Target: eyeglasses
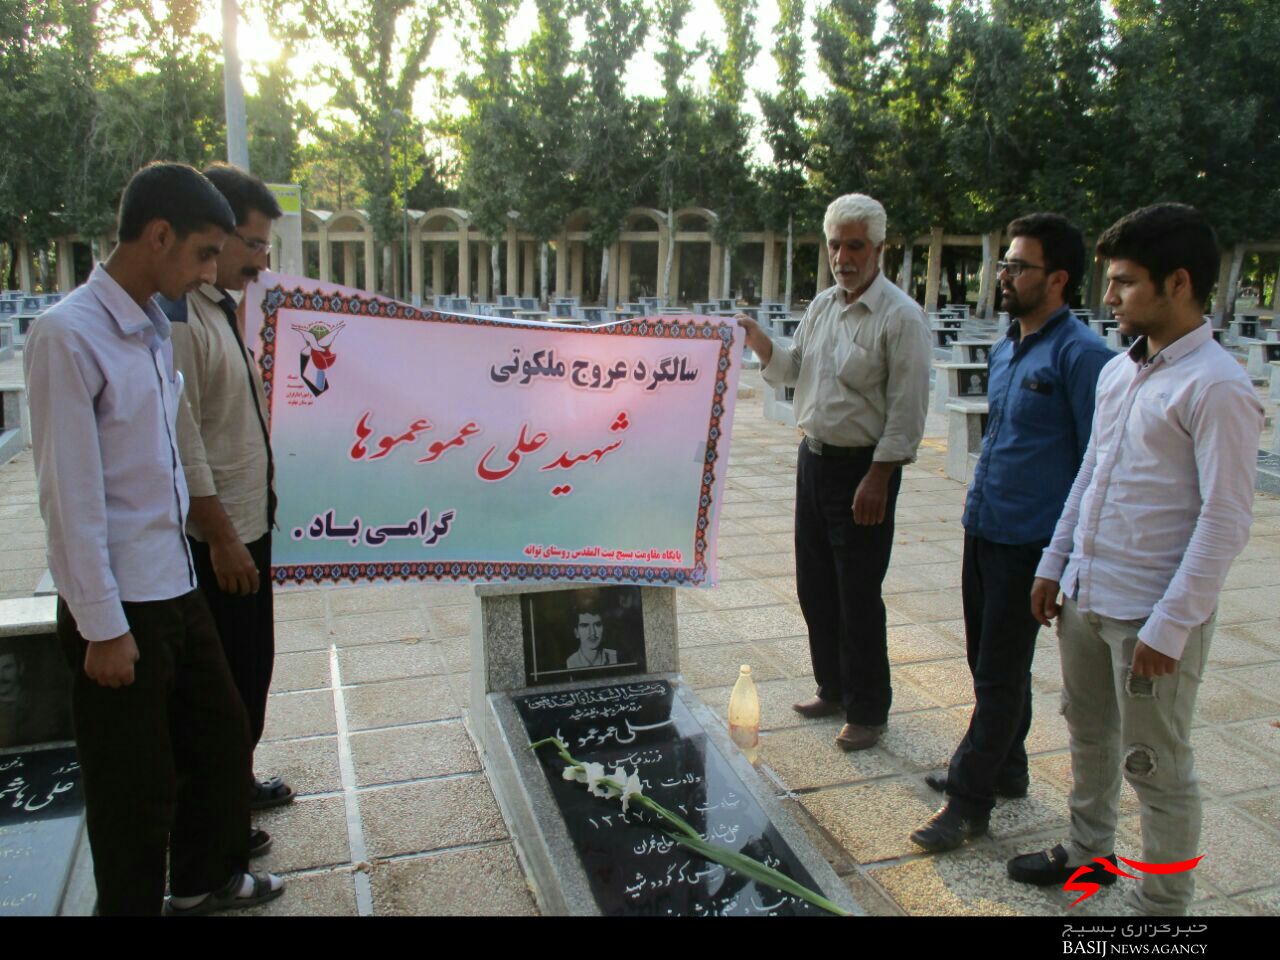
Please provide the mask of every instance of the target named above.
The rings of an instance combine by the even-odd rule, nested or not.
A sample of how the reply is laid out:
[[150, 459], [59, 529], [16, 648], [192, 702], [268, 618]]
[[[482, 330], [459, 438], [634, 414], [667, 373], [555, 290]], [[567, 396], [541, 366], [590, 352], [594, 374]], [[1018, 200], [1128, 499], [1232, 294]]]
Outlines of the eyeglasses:
[[1047, 270], [1046, 266], [1030, 264], [1020, 261], [1010, 261], [1002, 260], [997, 262], [997, 266], [998, 272], [1006, 272], [1010, 278], [1017, 278], [1027, 270]]
[[254, 254], [259, 254], [270, 249], [272, 245], [270, 241], [254, 238], [246, 238], [237, 231], [232, 231], [232, 234], [238, 239]]

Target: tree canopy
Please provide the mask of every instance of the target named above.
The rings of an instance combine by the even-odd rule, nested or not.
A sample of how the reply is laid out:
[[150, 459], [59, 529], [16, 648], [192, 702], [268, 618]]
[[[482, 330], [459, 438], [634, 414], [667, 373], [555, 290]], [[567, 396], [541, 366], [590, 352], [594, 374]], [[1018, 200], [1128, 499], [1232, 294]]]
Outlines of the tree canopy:
[[[1201, 206], [1227, 242], [1274, 239], [1280, 226], [1280, 20], [1265, 0], [715, 0], [715, 24], [691, 23], [691, 0], [523, 0], [536, 25], [525, 40], [511, 42], [511, 26], [522, 0], [424, 4], [408, 0], [252, 0], [291, 45], [322, 44], [331, 52], [319, 73], [331, 96], [313, 111], [303, 104], [287, 57], [258, 71], [248, 103], [251, 164], [268, 179], [303, 181], [309, 206], [366, 208], [382, 243], [397, 239], [406, 202], [459, 203], [496, 240], [515, 211], [521, 230], [551, 241], [569, 214], [581, 210], [594, 246], [607, 249], [634, 204], [669, 212], [693, 204], [717, 211], [716, 239], [731, 246], [739, 232], [760, 227], [813, 229], [829, 197], [856, 189], [885, 202], [892, 232], [909, 235], [938, 224], [953, 232], [987, 232], [1032, 209], [1058, 209], [1094, 233], [1129, 208], [1173, 198]], [[135, 167], [160, 157], [202, 165], [223, 155], [225, 127], [219, 42], [196, 27], [218, 0], [0, 0], [0, 240], [40, 242], [72, 231], [95, 237], [110, 227], [120, 190]], [[647, 42], [660, 75], [657, 95], [634, 94], [629, 75]], [[777, 65], [777, 87], [752, 91], [748, 73], [761, 52]], [[446, 30], [465, 38], [458, 63], [438, 60], [435, 43]], [[759, 3], [776, 5], [776, 29], [761, 50]], [[423, 83], [440, 93], [429, 116], [414, 114]]]

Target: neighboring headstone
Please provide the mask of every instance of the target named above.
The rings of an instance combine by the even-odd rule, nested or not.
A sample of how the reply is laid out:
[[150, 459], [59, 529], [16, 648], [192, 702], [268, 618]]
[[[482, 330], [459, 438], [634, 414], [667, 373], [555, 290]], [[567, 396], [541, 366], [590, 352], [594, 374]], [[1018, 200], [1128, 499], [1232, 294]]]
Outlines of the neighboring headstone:
[[10, 322], [0, 322], [0, 361], [8, 360], [12, 358], [14, 354], [16, 336], [15, 331], [14, 324]]
[[679, 679], [675, 588], [551, 584], [479, 586], [473, 603], [470, 723], [480, 743], [490, 781], [529, 872], [541, 912], [562, 915], [803, 915], [821, 912], [804, 901], [750, 881], [675, 844], [650, 818], [589, 793], [583, 784], [563, 780], [564, 762], [553, 748], [530, 751], [530, 742], [557, 735], [579, 762], [620, 763], [638, 772], [645, 794], [682, 817], [711, 842], [764, 861], [854, 912], [859, 912], [846, 889], [740, 751], [730, 743], [722, 723]]
[[968, 484], [974, 462], [970, 455], [980, 453], [987, 426], [988, 404], [986, 400], [957, 399], [948, 403], [946, 407], [949, 419], [948, 434], [948, 448], [945, 466], [947, 476], [962, 483]]
[[1122, 333], [1117, 325], [1108, 329], [1105, 338], [1108, 347], [1114, 351], [1119, 352], [1123, 352], [1128, 350], [1136, 339], [1136, 336]]
[[934, 367], [936, 371], [936, 388], [934, 392], [934, 411], [944, 413], [950, 400], [972, 398], [983, 399], [987, 396], [988, 368], [985, 363], [936, 363]]
[[1268, 375], [1269, 364], [1280, 360], [1280, 343], [1257, 341], [1248, 345], [1247, 371], [1251, 377], [1261, 378]]
[[72, 739], [70, 712], [70, 673], [55, 634], [56, 597], [34, 597], [0, 601], [0, 749]]

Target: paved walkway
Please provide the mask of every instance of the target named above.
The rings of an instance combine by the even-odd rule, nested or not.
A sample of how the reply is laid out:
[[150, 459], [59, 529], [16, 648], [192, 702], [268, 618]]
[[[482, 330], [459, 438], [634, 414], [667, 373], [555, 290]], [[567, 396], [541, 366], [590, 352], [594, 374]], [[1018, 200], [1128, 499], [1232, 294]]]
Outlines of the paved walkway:
[[[797, 431], [763, 419], [759, 392], [739, 403], [722, 525], [720, 587], [679, 594], [682, 674], [722, 716], [740, 663], [752, 664], [764, 706], [761, 766], [866, 910], [881, 914], [1062, 914], [1070, 896], [1008, 883], [1003, 862], [1014, 853], [1043, 848], [1064, 835], [1070, 771], [1066, 732], [1057, 708], [1060, 680], [1055, 636], [1042, 631], [1034, 668], [1035, 716], [1028, 744], [1034, 774], [1029, 798], [999, 803], [990, 836], [952, 855], [922, 855], [906, 837], [940, 802], [923, 782], [923, 773], [943, 767], [967, 724], [973, 694], [964, 655], [959, 590], [963, 486], [943, 476], [945, 423], [933, 416], [919, 462], [905, 471], [892, 565], [885, 585], [895, 698], [889, 729], [877, 749], [848, 755], [834, 747], [837, 720], [804, 721], [788, 705], [813, 692], [804, 626], [795, 598], [792, 518]], [[467, 587], [391, 586], [286, 593], [277, 598], [279, 654], [265, 740], [258, 752], [258, 772], [283, 774], [301, 793], [294, 805], [259, 816], [277, 843], [261, 865], [288, 875], [290, 891], [260, 912], [279, 914], [529, 914], [537, 911], [466, 727], [471, 590]], [[1203, 851], [1196, 914], [1280, 914], [1280, 640], [1280, 499], [1258, 494], [1251, 542], [1228, 578], [1193, 740], [1205, 795]], [[45, 564], [29, 452], [0, 470], [0, 596], [29, 595]], [[1120, 854], [1140, 855], [1136, 803], [1125, 787]], [[1123, 879], [1074, 913], [1123, 913]]]

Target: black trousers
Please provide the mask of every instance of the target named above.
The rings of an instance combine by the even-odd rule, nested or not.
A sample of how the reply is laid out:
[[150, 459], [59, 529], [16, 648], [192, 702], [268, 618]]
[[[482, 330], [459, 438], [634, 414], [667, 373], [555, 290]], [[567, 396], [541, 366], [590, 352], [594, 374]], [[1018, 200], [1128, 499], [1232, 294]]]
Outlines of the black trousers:
[[232, 677], [248, 714], [251, 746], [255, 749], [264, 731], [267, 698], [269, 694], [274, 664], [274, 631], [273, 586], [271, 576], [271, 536], [270, 532], [246, 546], [258, 570], [259, 590], [255, 595], [241, 596], [225, 593], [219, 588], [212, 564], [208, 544], [189, 538], [199, 586], [210, 608]]
[[247, 867], [249, 827], [248, 797], [243, 785], [251, 770], [247, 723], [203, 597], [197, 589], [177, 599], [122, 605], [139, 653], [133, 685], [115, 689], [100, 686], [83, 672], [86, 643], [64, 601], [58, 600], [57, 633], [73, 675], [72, 716], [86, 799], [86, 817], [101, 915], [160, 915], [164, 901], [166, 854], [169, 859], [169, 887], [174, 896], [195, 896], [218, 888]]
[[1031, 667], [1039, 625], [1031, 614], [1030, 593], [1034, 575], [1046, 542], [1020, 545], [1000, 544], [966, 533], [964, 544], [962, 588], [968, 662], [974, 679], [975, 705], [968, 731], [953, 755], [948, 772], [948, 793], [957, 810], [967, 817], [986, 816], [994, 806], [995, 785], [1020, 781], [1028, 776], [1028, 761], [1024, 743], [1031, 724]]
[[892, 699], [886, 628], [886, 614], [880, 590], [889, 565], [894, 531], [894, 514], [901, 481], [901, 468], [895, 469], [890, 480], [885, 520], [874, 526], [854, 524], [852, 512], [853, 494], [872, 464], [874, 449], [868, 448], [848, 457], [818, 456], [801, 443], [798, 456], [795, 537], [798, 599], [808, 627], [812, 662], [819, 697], [844, 705], [847, 723], [872, 726], [885, 724]]

